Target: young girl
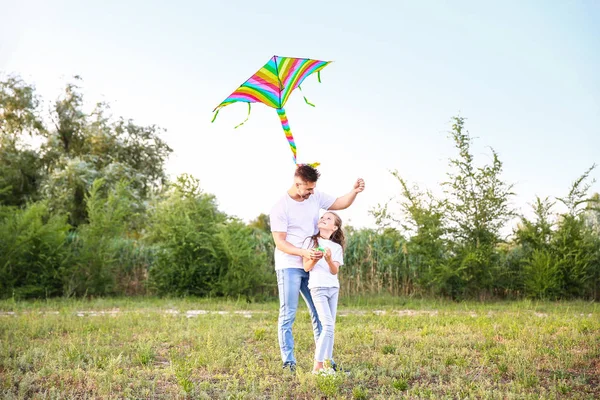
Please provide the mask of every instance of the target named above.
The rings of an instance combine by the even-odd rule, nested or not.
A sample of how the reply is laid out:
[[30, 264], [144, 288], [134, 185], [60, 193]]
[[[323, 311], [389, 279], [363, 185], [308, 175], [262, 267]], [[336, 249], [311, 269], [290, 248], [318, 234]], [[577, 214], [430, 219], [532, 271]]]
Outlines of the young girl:
[[[322, 325], [322, 331], [317, 341], [316, 346], [313, 373], [317, 373], [325, 369], [324, 364], [325, 360], [332, 361], [332, 357], [334, 338], [334, 329], [339, 292], [339, 285], [338, 274], [339, 268], [343, 263], [343, 252], [345, 245], [345, 238], [340, 217], [332, 212], [326, 212], [320, 219], [318, 223], [319, 232], [305, 241], [305, 247], [311, 249], [316, 248], [323, 253], [323, 258], [316, 260], [303, 257], [303, 263], [305, 271], [310, 272], [308, 286], [320, 321]], [[330, 372], [329, 367], [323, 372]]]

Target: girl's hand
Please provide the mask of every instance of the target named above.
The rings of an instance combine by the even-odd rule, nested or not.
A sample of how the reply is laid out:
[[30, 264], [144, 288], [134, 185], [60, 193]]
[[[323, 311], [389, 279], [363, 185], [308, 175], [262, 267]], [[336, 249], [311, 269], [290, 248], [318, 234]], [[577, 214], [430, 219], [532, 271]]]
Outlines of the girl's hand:
[[332, 257], [332, 254], [330, 248], [326, 248], [324, 253], [324, 257], [326, 261], [331, 261]]

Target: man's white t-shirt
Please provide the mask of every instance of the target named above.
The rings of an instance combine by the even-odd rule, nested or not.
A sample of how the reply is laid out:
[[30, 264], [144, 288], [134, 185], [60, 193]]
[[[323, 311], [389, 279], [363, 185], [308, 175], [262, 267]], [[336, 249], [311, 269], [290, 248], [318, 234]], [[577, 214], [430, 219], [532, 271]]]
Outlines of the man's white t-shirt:
[[[321, 209], [328, 210], [331, 205], [335, 202], [336, 198], [325, 193], [315, 190], [313, 194], [307, 199], [300, 202], [292, 199], [287, 192], [280, 199], [273, 207], [270, 214], [270, 223], [272, 232], [286, 232], [286, 240], [297, 248], [301, 248], [305, 239], [312, 236], [318, 232], [317, 224], [320, 216], [319, 213]], [[276, 248], [275, 249], [275, 270], [290, 268], [303, 268], [302, 257], [288, 254]]]
[[[315, 264], [314, 268], [310, 271], [308, 287], [310, 289], [318, 287], [323, 287], [328, 288], [335, 287], [340, 288], [339, 283], [338, 274], [332, 274], [328, 264], [324, 257]], [[339, 244], [327, 239], [318, 238], [318, 243], [321, 248], [330, 248], [332, 256], [332, 261], [337, 262], [341, 265], [343, 265], [343, 249]], [[303, 243], [303, 248], [312, 248], [311, 244], [312, 240], [308, 239]]]

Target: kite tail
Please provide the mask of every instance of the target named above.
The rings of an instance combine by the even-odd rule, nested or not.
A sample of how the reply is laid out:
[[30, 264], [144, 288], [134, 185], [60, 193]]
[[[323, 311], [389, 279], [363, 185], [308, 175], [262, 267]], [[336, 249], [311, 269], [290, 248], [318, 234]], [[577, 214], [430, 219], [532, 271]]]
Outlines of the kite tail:
[[277, 111], [281, 124], [290, 147], [293, 154], [293, 159], [295, 164], [297, 164], [296, 151], [296, 145], [290, 129], [288, 120], [284, 109], [280, 107]]
[[312, 103], [308, 101], [308, 99], [304, 95], [302, 91], [301, 87], [299, 84], [298, 88], [302, 94], [306, 103], [307, 104], [313, 107], [314, 107], [316, 106]]
[[[248, 114], [245, 120], [233, 128], [236, 129], [241, 126], [246, 122], [248, 121], [250, 115], [251, 109], [251, 103], [248, 102]], [[216, 119], [216, 116], [215, 117]]]
[[211, 123], [215, 123], [214, 122], [216, 119], [220, 110], [218, 109], [217, 109], [211, 122]]

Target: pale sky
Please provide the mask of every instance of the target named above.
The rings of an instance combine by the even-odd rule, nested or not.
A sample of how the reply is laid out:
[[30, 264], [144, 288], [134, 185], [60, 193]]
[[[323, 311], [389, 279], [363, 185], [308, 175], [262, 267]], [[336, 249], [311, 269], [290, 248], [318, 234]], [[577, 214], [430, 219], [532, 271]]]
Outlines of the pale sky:
[[[399, 192], [399, 186], [387, 171], [397, 169], [408, 181], [437, 192], [448, 171], [448, 158], [456, 154], [447, 135], [452, 115], [467, 117], [466, 127], [476, 139], [472, 152], [480, 163], [490, 161], [488, 146], [495, 148], [504, 164], [504, 180], [516, 184], [514, 204], [525, 213], [535, 196], [564, 196], [575, 179], [594, 163], [600, 163], [600, 1], [309, 1], [289, 3], [282, 1], [104, 1], [100, 2], [0, 0], [0, 72], [20, 74], [49, 102], [57, 98], [70, 75], [81, 75], [88, 103], [110, 101], [113, 112], [143, 124], [156, 124], [168, 130], [163, 137], [174, 151], [167, 165], [169, 174], [190, 173], [200, 179], [203, 189], [216, 195], [221, 210], [249, 221], [269, 209], [291, 184], [294, 164], [275, 110], [261, 104], [253, 104], [249, 121], [237, 130], [232, 128], [246, 118], [247, 106], [243, 102], [226, 107], [211, 125], [212, 109], [275, 55], [335, 61], [323, 70], [321, 85], [313, 75], [303, 83], [304, 94], [316, 107], [307, 106], [299, 93], [293, 94], [285, 107], [297, 146], [299, 162], [321, 161], [319, 189], [338, 196], [348, 192], [358, 176], [366, 180], [366, 189], [351, 208], [340, 213], [344, 220], [357, 227], [374, 226], [368, 210]], [[600, 166], [592, 176], [600, 177]]]

